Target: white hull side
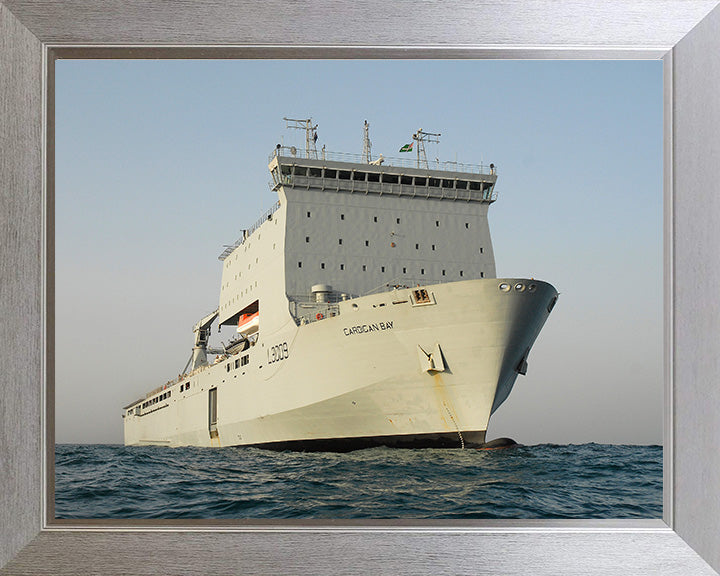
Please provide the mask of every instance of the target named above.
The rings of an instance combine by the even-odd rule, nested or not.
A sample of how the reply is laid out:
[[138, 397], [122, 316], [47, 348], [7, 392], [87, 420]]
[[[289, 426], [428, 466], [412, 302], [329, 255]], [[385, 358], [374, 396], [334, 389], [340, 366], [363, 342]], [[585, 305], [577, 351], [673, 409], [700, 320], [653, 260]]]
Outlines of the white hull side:
[[[204, 446], [255, 445], [302, 447], [325, 440], [364, 439], [368, 444], [396, 442], [405, 438], [444, 446], [450, 441], [481, 444], [491, 414], [509, 394], [523, 360], [549, 314], [548, 305], [557, 293], [553, 287], [541, 281], [481, 279], [425, 287], [437, 303], [413, 307], [408, 288], [342, 302], [341, 315], [299, 327], [293, 323], [273, 334], [262, 332], [256, 347], [192, 375], [190, 391], [179, 392], [179, 383], [171, 386], [172, 397], [155, 405], [154, 412], [125, 416], [125, 443]], [[418, 345], [429, 354], [439, 344], [444, 371], [425, 370], [418, 356]], [[208, 389], [217, 388], [217, 437], [210, 435]], [[536, 284], [535, 292], [499, 291], [502, 282]], [[249, 354], [249, 363], [236, 369], [233, 363], [244, 354]], [[280, 360], [272, 361], [274, 349]]]

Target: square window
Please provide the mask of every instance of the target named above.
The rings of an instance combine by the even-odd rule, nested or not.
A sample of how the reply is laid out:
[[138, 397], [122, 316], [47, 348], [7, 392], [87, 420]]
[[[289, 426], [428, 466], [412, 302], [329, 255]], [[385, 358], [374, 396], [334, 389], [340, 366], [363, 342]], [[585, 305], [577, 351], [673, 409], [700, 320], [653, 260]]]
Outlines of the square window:
[[442, 276], [445, 276], [446, 274], [446, 270], [443, 269], [442, 272]]
[[367, 240], [366, 239], [365, 244], [366, 247], [369, 246], [369, 241]]
[[343, 240], [341, 239], [339, 239], [339, 245], [342, 245], [343, 244]]
[[309, 210], [307, 213], [307, 218], [310, 218], [311, 217], [311, 213]]
[[479, 247], [481, 248], [479, 250], [482, 255], [483, 252], [483, 247]]
[[465, 224], [465, 228], [468, 229], [469, 227], [469, 223], [466, 222]]
[[433, 243], [432, 248], [432, 250], [435, 251], [435, 246]]
[[344, 220], [345, 219], [345, 215], [343, 214], [340, 215], [341, 220]]
[[481, 272], [480, 275], [481, 278], [484, 278], [484, 272]]
[[307, 235], [305, 238], [306, 243], [309, 243], [309, 238]]
[[415, 249], [417, 250], [419, 249], [419, 245], [417, 242], [415, 245]]
[[325, 263], [321, 263], [321, 269], [325, 269]]
[[437, 221], [435, 223], [437, 228], [438, 226], [439, 228], [439, 221]]
[[302, 267], [302, 263], [300, 260], [298, 263], [298, 268], [301, 268]]
[[425, 270], [423, 267], [421, 270], [421, 275], [424, 275], [425, 271]]
[[397, 224], [400, 224], [400, 218], [397, 218], [396, 221]]
[[406, 267], [403, 267], [403, 272], [405, 275], [406, 271]]
[[344, 270], [344, 264], [340, 264], [340, 270]]
[[362, 267], [362, 271], [366, 271], [366, 265], [363, 265]]

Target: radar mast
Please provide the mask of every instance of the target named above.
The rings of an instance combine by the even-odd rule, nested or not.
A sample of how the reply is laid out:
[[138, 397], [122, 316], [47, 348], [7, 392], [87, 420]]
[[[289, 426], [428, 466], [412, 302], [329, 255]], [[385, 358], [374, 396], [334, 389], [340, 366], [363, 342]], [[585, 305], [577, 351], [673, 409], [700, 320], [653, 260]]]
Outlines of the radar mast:
[[369, 164], [371, 163], [371, 142], [369, 136], [369, 123], [365, 119], [364, 126], [363, 154], [366, 163]]
[[420, 128], [412, 137], [417, 143], [417, 168], [423, 167], [427, 169], [429, 168], [424, 144], [426, 142], [435, 143], [439, 144], [440, 133], [433, 133], [425, 132]]
[[305, 130], [306, 134], [306, 139], [305, 158], [318, 158], [316, 143], [318, 138], [317, 133], [317, 124], [313, 125], [312, 118], [306, 119], [292, 119], [284, 117], [283, 119], [286, 121], [286, 128]]

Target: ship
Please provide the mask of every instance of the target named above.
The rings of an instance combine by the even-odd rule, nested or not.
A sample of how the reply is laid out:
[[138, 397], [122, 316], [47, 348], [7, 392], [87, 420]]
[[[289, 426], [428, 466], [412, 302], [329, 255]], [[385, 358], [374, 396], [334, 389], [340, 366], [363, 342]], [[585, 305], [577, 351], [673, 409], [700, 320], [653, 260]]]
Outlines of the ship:
[[[490, 417], [507, 399], [519, 375], [526, 374], [530, 350], [559, 297], [552, 284], [532, 278], [497, 278], [487, 210], [497, 199], [497, 167], [427, 160], [426, 143], [439, 142], [440, 134], [418, 130], [400, 151], [410, 153], [401, 158], [372, 157], [368, 122], [363, 125], [363, 154], [336, 153], [317, 148], [317, 125], [310, 119], [285, 119], [286, 127], [305, 130], [305, 148], [278, 144], [269, 155], [270, 188], [278, 195], [276, 203], [219, 255], [222, 269], [218, 307], [195, 323], [192, 354], [182, 373], [122, 409], [125, 445], [206, 446], [251, 446], [271, 449], [343, 451], [376, 446], [459, 448], [484, 447]], [[208, 345], [213, 325], [235, 327], [232, 339], [218, 347]]]

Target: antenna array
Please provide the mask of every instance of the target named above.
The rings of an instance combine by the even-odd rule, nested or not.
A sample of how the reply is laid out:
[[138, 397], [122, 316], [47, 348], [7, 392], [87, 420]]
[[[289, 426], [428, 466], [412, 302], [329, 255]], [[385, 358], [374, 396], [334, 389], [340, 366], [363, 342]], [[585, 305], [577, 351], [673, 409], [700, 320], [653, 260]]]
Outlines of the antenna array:
[[428, 165], [424, 143], [427, 142], [439, 144], [440, 133], [433, 133], [425, 132], [420, 128], [412, 137], [417, 143], [417, 167], [420, 168], [422, 167], [429, 168]]
[[306, 158], [318, 158], [316, 143], [318, 138], [317, 131], [318, 124], [313, 125], [312, 119], [292, 119], [284, 117], [283, 119], [286, 121], [286, 128], [305, 130], [306, 134], [306, 145], [305, 149], [306, 153]]

